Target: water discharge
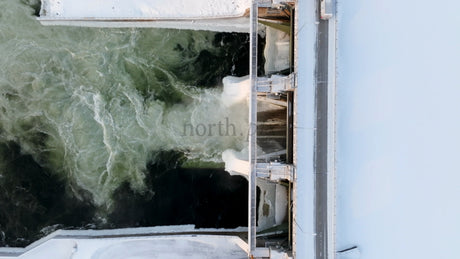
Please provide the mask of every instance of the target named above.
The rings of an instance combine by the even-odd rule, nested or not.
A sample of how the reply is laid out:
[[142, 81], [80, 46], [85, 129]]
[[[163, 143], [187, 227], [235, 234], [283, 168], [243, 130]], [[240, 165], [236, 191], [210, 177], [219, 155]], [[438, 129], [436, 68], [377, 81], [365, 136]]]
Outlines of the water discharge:
[[[215, 43], [216, 33], [152, 29], [110, 29], [55, 27], [43, 27], [33, 17], [34, 10], [29, 6], [13, 0], [0, 1], [0, 142], [14, 141], [20, 145], [22, 153], [31, 155], [38, 163], [67, 180], [74, 195], [78, 195], [80, 189], [90, 193], [94, 204], [107, 209], [111, 207], [111, 196], [115, 189], [125, 182], [129, 182], [132, 189], [142, 192], [147, 164], [156, 161], [158, 152], [165, 150], [177, 150], [185, 153], [187, 157], [219, 162], [223, 151], [230, 148], [240, 150], [245, 146], [247, 130], [247, 106], [244, 101], [231, 107], [223, 105], [221, 87], [211, 87], [219, 76], [211, 76], [208, 71], [201, 73], [197, 61], [220, 56], [220, 45]], [[236, 127], [233, 134], [220, 134], [215, 125], [220, 123], [230, 123]], [[192, 125], [197, 133], [199, 124], [206, 127], [206, 134], [194, 134], [187, 132], [186, 125]]]

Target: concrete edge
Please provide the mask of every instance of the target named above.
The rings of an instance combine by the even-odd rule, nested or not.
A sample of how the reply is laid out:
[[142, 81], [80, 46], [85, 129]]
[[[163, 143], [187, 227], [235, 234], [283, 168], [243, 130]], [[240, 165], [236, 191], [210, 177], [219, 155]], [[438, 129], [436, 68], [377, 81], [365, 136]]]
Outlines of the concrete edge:
[[336, 43], [337, 39], [336, 26], [336, 0], [331, 0], [332, 16], [329, 20], [328, 35], [329, 33], [328, 52], [328, 149], [327, 153], [328, 161], [328, 179], [327, 177], [328, 185], [327, 201], [328, 219], [327, 218], [328, 225], [328, 254], [327, 258], [331, 259], [335, 259], [336, 241]]

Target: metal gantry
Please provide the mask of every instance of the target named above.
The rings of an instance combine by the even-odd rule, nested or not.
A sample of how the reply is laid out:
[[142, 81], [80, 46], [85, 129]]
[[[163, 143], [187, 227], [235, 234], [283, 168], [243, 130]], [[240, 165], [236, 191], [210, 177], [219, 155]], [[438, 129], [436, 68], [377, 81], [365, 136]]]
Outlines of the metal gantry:
[[253, 0], [251, 5], [250, 14], [250, 69], [251, 91], [249, 99], [249, 169], [250, 168], [248, 180], [249, 184], [248, 213], [248, 252], [249, 258], [269, 257], [270, 253], [268, 248], [257, 247], [257, 220], [256, 216], [257, 210], [257, 178], [264, 178], [273, 181], [285, 180], [292, 181], [293, 166], [276, 162], [258, 163], [257, 146], [257, 107], [258, 93], [276, 93], [293, 90], [294, 73], [287, 77], [267, 78], [259, 78], [257, 73], [258, 69], [258, 25], [259, 7], [273, 7], [272, 1], [262, 0]]

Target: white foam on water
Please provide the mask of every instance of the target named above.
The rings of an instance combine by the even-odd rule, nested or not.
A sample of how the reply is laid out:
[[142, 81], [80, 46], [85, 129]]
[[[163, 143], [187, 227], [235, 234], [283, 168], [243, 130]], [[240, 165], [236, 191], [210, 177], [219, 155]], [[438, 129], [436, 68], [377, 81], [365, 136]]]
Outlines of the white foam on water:
[[249, 76], [240, 77], [228, 76], [223, 79], [223, 92], [221, 97], [222, 103], [228, 107], [234, 104], [237, 104], [241, 102], [245, 101], [249, 98], [251, 87]]
[[234, 175], [241, 175], [246, 177], [246, 179], [249, 175], [250, 169], [250, 165], [248, 159], [248, 155], [247, 150], [242, 150], [244, 151], [240, 152], [230, 149], [226, 150], [222, 153], [222, 159], [225, 163], [225, 170], [231, 174]]

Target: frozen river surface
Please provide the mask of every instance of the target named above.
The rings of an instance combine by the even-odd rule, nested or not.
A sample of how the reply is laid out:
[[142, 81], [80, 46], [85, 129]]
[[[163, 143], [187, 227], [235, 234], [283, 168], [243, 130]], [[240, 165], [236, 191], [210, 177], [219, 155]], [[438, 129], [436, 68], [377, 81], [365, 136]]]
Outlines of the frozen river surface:
[[337, 249], [341, 250], [357, 245], [361, 253], [361, 258], [384, 259], [427, 258], [457, 258], [460, 231], [458, 198], [460, 194], [460, 167], [458, 161], [460, 142], [460, 86], [458, 76], [460, 64], [459, 2], [451, 0], [435, 3], [431, 1], [338, 1], [338, 57], [337, 100], [338, 124], [337, 179], [338, 198], [337, 219]]

